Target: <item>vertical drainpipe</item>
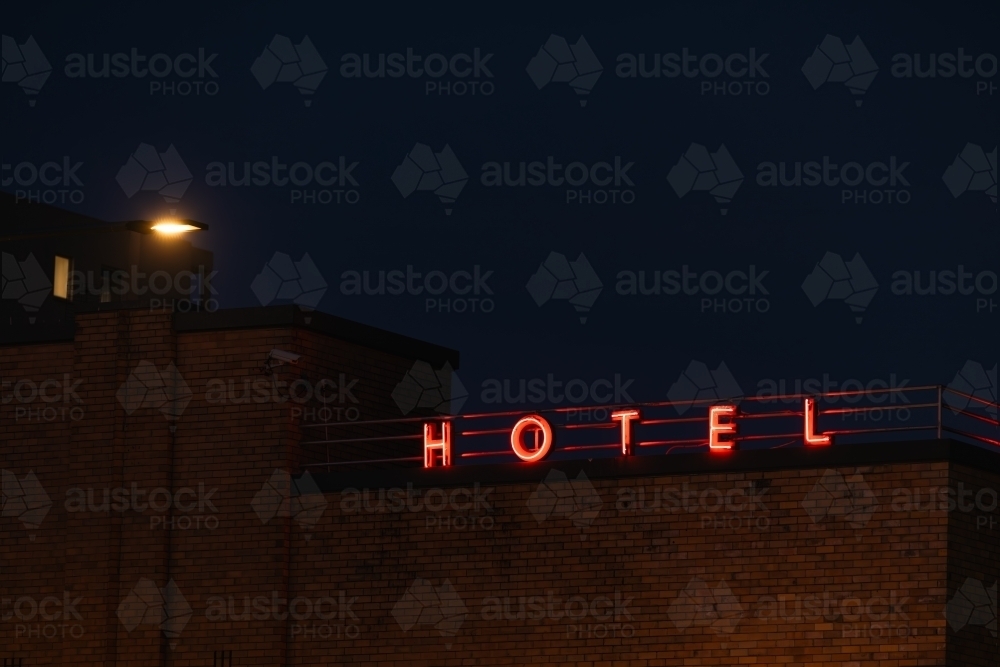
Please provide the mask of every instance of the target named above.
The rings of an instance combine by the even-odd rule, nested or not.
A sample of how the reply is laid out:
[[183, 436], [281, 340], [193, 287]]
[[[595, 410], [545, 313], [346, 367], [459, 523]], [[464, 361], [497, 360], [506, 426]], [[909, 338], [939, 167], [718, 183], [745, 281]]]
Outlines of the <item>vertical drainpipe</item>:
[[[122, 308], [117, 314], [115, 373], [116, 380], [121, 351], [124, 347], [125, 365], [124, 373], [126, 381], [131, 370], [131, 312]], [[113, 443], [117, 437], [117, 421], [118, 409], [121, 408], [123, 413], [121, 428], [121, 472], [122, 488], [127, 487], [126, 473], [128, 445], [128, 415], [123, 406], [113, 406], [114, 419], [112, 434]], [[114, 600], [120, 596], [122, 583], [121, 578], [125, 520], [123, 514], [119, 520], [117, 560], [113, 581], [108, 590]], [[108, 648], [112, 665], [118, 665], [118, 635], [121, 625], [115, 617], [111, 622], [113, 630]], [[109, 512], [109, 523], [114, 521], [114, 514]], [[112, 603], [109, 608], [116, 609], [116, 605]]]
[[[290, 608], [292, 597], [292, 588], [291, 584], [292, 572], [292, 547], [294, 536], [294, 514], [291, 510], [293, 509], [292, 494], [296, 493], [294, 480], [290, 478], [294, 475], [287, 445], [284, 449], [285, 464], [288, 470], [290, 479], [289, 498], [289, 509], [286, 527], [286, 540], [285, 585], [286, 593], [285, 597]], [[287, 617], [284, 664], [288, 666], [291, 662], [292, 640], [292, 617], [290, 612]], [[283, 404], [279, 403], [279, 409], [283, 414], [278, 418], [284, 420], [285, 414]], [[291, 426], [286, 422], [286, 437], [290, 436]], [[272, 375], [272, 380], [277, 380], [277, 370], [273, 370]]]
[[[176, 423], [180, 416], [172, 411], [168, 418], [169, 440], [167, 486], [170, 497], [164, 522], [165, 526], [165, 586], [170, 584], [172, 573], [172, 539], [174, 527], [174, 503], [175, 493], [174, 482], [176, 463]], [[170, 318], [171, 351], [169, 365], [178, 370], [170, 379], [170, 393], [169, 400], [175, 408], [178, 397], [179, 374], [178, 361], [177, 337], [172, 318]], [[169, 665], [170, 650], [169, 643], [170, 639], [161, 629], [161, 645], [162, 663], [164, 667]], [[168, 613], [171, 606], [171, 600], [166, 600]]]

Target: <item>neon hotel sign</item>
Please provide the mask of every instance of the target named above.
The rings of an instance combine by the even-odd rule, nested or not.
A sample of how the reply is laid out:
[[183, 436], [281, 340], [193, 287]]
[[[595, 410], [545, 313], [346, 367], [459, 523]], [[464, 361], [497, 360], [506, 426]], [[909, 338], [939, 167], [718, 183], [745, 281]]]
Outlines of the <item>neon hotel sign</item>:
[[[539, 414], [529, 414], [518, 419], [509, 432], [509, 439], [512, 452], [523, 462], [533, 462], [542, 460], [551, 452], [555, 443], [554, 431], [549, 421]], [[707, 444], [711, 452], [725, 452], [738, 448], [737, 436], [739, 411], [736, 405], [729, 404], [709, 406], [707, 424]], [[423, 423], [423, 437], [424, 467], [452, 466], [453, 438], [452, 422], [448, 421]], [[634, 455], [634, 426], [642, 421], [640, 410], [636, 408], [626, 408], [612, 411], [610, 424], [619, 423], [620, 451], [623, 456]], [[832, 434], [816, 433], [816, 402], [814, 398], [804, 398], [802, 430], [803, 441], [806, 446], [824, 446], [832, 444]]]

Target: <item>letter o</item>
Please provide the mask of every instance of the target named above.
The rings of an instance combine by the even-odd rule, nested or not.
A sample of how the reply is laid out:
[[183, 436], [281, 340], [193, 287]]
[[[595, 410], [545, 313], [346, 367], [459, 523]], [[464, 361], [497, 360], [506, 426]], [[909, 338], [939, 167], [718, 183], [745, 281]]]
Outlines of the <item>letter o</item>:
[[[521, 460], [528, 462], [538, 461], [545, 457], [550, 451], [553, 441], [553, 436], [550, 424], [542, 417], [538, 415], [530, 415], [522, 418], [516, 423], [511, 432], [511, 445], [514, 452]], [[533, 427], [542, 433], [542, 443], [537, 450], [531, 451], [525, 448], [522, 442], [522, 435], [528, 427]]]

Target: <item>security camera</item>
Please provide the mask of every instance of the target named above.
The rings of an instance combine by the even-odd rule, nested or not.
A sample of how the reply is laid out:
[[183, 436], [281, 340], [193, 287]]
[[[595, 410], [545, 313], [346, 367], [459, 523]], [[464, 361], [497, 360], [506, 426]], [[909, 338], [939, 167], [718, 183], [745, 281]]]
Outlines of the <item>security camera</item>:
[[297, 365], [301, 355], [288, 351], [277, 349], [272, 349], [269, 354], [269, 359], [277, 362], [280, 364], [286, 363], [294, 365]]
[[261, 371], [263, 374], [270, 374], [275, 372], [275, 369], [286, 364], [297, 365], [301, 355], [291, 352], [274, 348], [270, 351]]

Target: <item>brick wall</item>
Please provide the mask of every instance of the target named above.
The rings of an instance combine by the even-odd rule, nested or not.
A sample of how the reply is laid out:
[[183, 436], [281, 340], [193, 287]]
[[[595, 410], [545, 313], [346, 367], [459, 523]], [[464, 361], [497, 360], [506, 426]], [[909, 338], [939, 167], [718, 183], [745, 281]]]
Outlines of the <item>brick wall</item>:
[[[948, 648], [947, 665], [957, 667], [968, 665], [1000, 665], [1000, 642], [997, 637], [996, 612], [997, 581], [1000, 574], [1000, 510], [996, 507], [998, 486], [996, 476], [967, 466], [955, 466], [950, 472], [950, 487], [956, 491], [953, 498], [955, 509], [949, 512], [949, 540], [948, 595], [951, 606], [948, 621], [956, 630]], [[968, 603], [978, 602], [985, 590], [988, 598], [991, 587], [993, 598], [993, 622], [992, 631], [978, 619]], [[989, 617], [989, 609], [983, 611]]]
[[[341, 591], [354, 600], [358, 639], [327, 640], [307, 633], [307, 621], [292, 649], [293, 664], [316, 664], [331, 657], [338, 662], [438, 665], [568, 664], [731, 665], [735, 664], [944, 665], [949, 634], [945, 626], [949, 515], [926, 507], [894, 509], [902, 500], [947, 487], [950, 475], [947, 463], [749, 473], [663, 476], [592, 482], [600, 509], [561, 508], [547, 504], [537, 482], [496, 486], [487, 509], [472, 511], [355, 511], [352, 492], [328, 495], [329, 507], [310, 541], [296, 540], [291, 588], [300, 596], [334, 596]], [[982, 647], [962, 665], [991, 665], [996, 658]], [[407, 607], [407, 603], [447, 609], [444, 614]], [[586, 605], [583, 618], [566, 618]], [[997, 569], [982, 557], [983, 570]], [[578, 479], [568, 463], [567, 478]]]
[[[151, 617], [136, 616], [134, 604], [123, 616], [139, 623], [128, 628], [120, 616], [122, 600], [145, 604], [148, 596], [179, 590], [197, 606], [201, 592], [220, 588], [234, 595], [250, 584], [278, 591], [287, 590], [292, 525], [265, 503], [255, 508], [250, 501], [270, 482], [286, 494], [289, 475], [299, 472], [304, 459], [319, 460], [320, 453], [300, 447], [301, 439], [320, 439], [308, 425], [327, 419], [374, 419], [399, 416], [390, 392], [415, 360], [292, 327], [175, 332], [170, 314], [131, 308], [77, 315], [74, 342], [0, 347], [0, 373], [4, 380], [0, 466], [5, 472], [5, 494], [15, 486], [32, 496], [38, 527], [27, 526], [7, 505], [0, 526], [0, 597], [9, 601], [0, 618], [0, 658], [24, 658], [27, 664], [124, 665], [176, 659], [177, 638], [167, 636]], [[269, 665], [285, 662], [284, 625], [274, 623], [230, 628], [232, 642]], [[394, 454], [391, 442], [331, 452], [331, 460]], [[275, 348], [301, 353], [300, 364], [262, 371], [269, 352]], [[215, 634], [191, 655], [192, 664], [210, 664]], [[322, 389], [326, 403], [309, 396], [322, 379], [331, 381]], [[141, 379], [129, 396], [120, 395], [121, 387]], [[65, 602], [79, 600], [62, 618]], [[37, 395], [42, 388], [55, 402]], [[147, 507], [154, 490], [156, 507]]]

